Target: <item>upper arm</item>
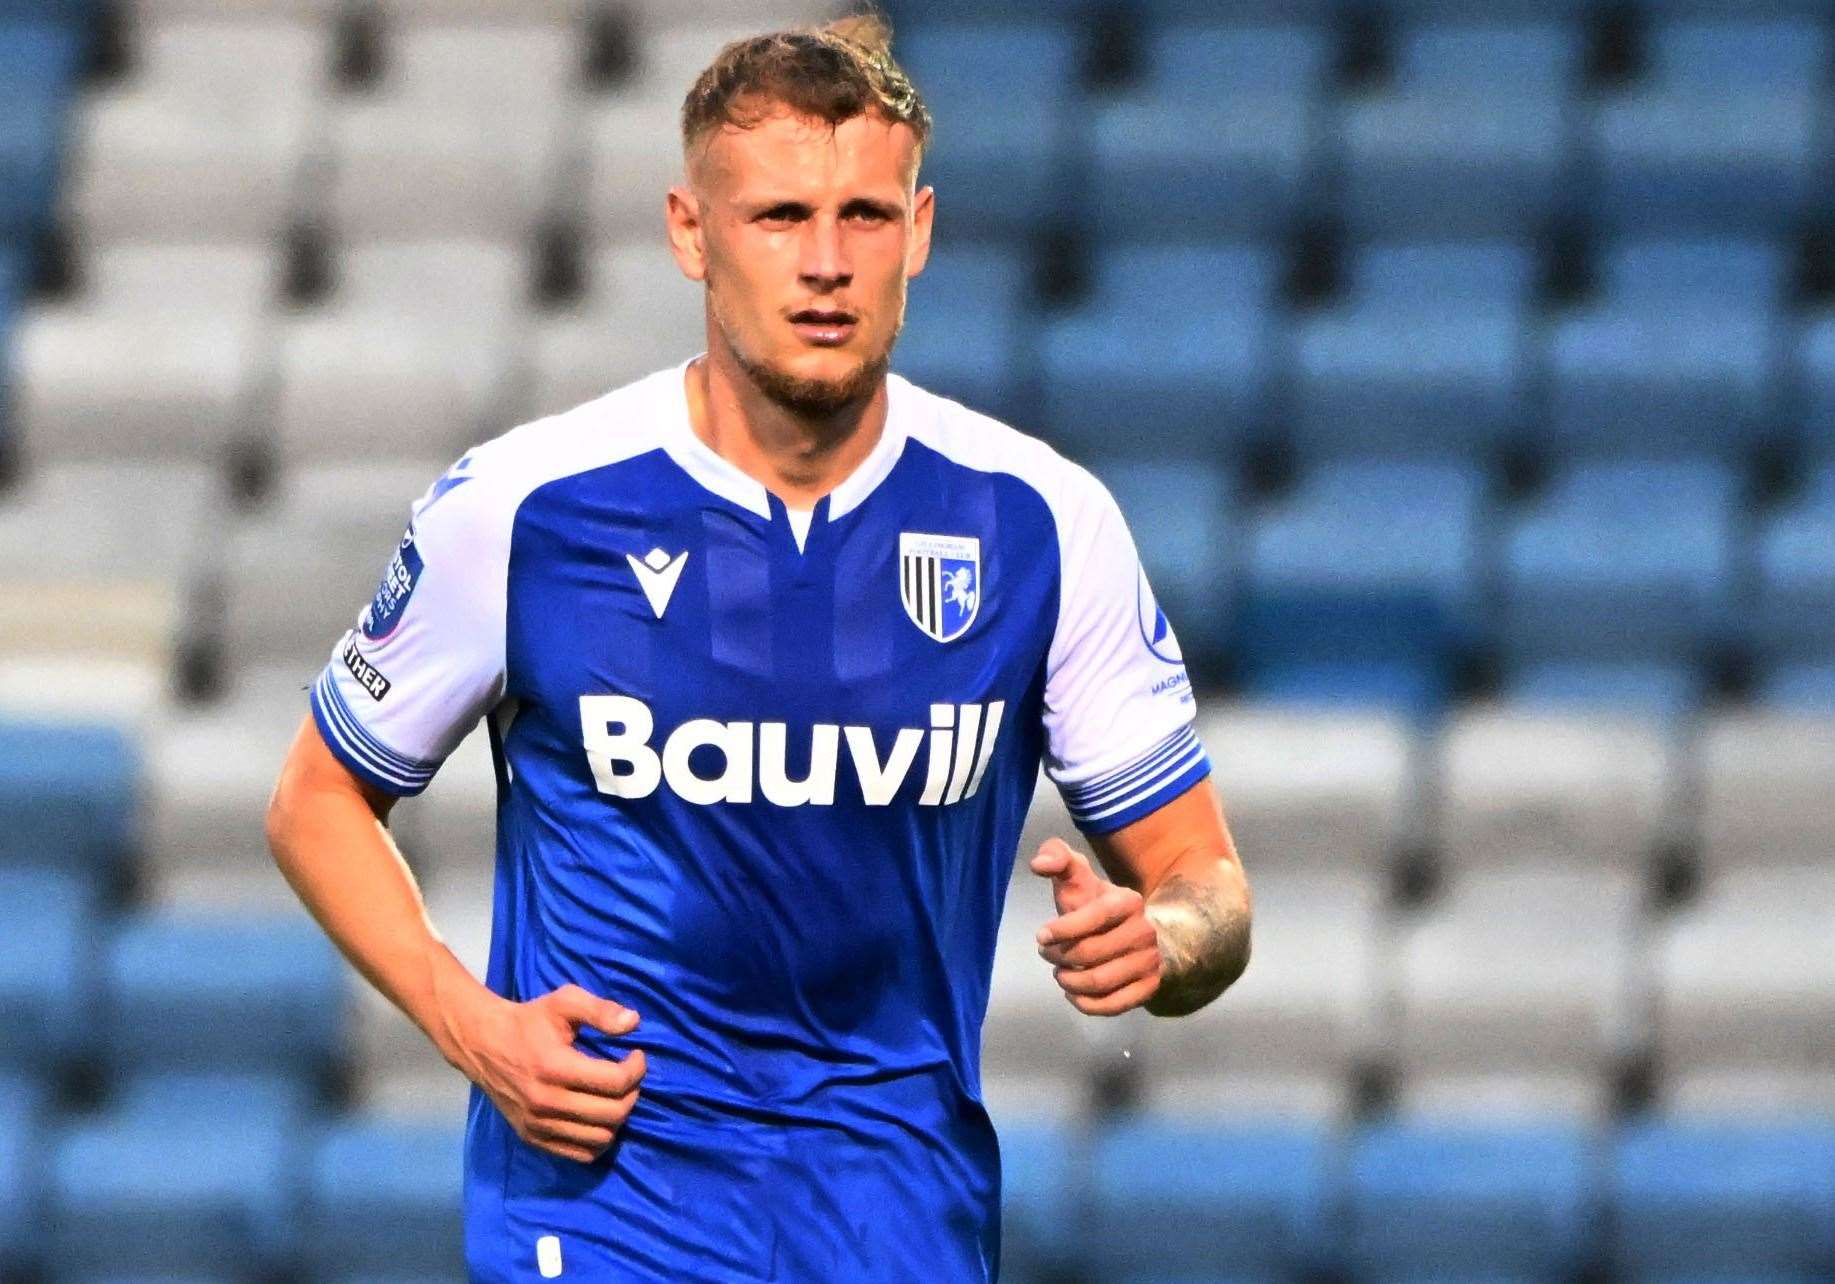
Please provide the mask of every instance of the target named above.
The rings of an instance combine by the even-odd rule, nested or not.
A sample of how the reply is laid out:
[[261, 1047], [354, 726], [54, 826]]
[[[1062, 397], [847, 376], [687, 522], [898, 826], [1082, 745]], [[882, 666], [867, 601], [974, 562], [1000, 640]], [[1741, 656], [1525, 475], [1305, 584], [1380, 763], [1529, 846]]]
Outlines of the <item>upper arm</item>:
[[380, 789], [355, 774], [329, 748], [309, 713], [302, 720], [282, 765], [270, 803], [270, 826], [283, 825], [303, 807], [309, 807], [328, 796], [349, 796], [359, 798], [378, 820], [386, 820], [399, 796]]

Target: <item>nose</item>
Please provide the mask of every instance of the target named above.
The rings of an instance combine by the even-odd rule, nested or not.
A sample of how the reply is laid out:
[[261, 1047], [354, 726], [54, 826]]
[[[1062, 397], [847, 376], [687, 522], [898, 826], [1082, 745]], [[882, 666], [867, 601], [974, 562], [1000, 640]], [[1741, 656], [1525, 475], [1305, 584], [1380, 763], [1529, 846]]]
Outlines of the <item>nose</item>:
[[812, 289], [825, 292], [845, 287], [852, 279], [851, 261], [845, 244], [839, 219], [825, 212], [805, 221], [799, 266], [799, 276], [803, 284]]

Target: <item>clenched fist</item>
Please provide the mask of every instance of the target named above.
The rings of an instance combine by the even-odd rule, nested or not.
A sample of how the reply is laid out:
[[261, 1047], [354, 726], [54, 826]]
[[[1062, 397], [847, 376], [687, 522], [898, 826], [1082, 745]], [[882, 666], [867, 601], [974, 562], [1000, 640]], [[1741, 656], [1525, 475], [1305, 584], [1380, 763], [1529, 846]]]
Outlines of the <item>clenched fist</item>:
[[1145, 1003], [1160, 988], [1162, 961], [1156, 929], [1145, 913], [1145, 902], [1139, 892], [1104, 880], [1095, 873], [1087, 859], [1058, 838], [1047, 840], [1029, 863], [1033, 873], [1050, 878], [1058, 916], [1046, 924], [1037, 935], [1040, 956], [1054, 965], [1054, 976], [1074, 1007], [1087, 1014], [1113, 1016]]
[[581, 1163], [593, 1162], [608, 1147], [636, 1103], [646, 1064], [642, 1049], [633, 1050], [620, 1062], [587, 1055], [573, 1046], [578, 1027], [586, 1024], [615, 1037], [630, 1033], [638, 1024], [638, 1014], [570, 983], [534, 1000], [515, 1002], [494, 996], [469, 1016], [462, 1035], [463, 1062], [459, 1067], [488, 1094], [520, 1137], [532, 1146]]

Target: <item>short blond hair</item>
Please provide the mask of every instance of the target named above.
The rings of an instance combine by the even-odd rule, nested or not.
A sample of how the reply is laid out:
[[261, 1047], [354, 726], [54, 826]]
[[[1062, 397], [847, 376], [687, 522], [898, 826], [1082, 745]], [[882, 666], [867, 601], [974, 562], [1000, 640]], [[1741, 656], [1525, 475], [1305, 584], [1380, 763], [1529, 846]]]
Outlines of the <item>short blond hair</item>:
[[698, 77], [684, 100], [681, 122], [684, 153], [690, 153], [709, 133], [725, 125], [751, 129], [780, 105], [833, 126], [868, 112], [912, 128], [920, 154], [930, 141], [931, 116], [915, 86], [891, 55], [891, 25], [878, 13], [862, 12], [820, 26], [768, 33], [728, 43]]

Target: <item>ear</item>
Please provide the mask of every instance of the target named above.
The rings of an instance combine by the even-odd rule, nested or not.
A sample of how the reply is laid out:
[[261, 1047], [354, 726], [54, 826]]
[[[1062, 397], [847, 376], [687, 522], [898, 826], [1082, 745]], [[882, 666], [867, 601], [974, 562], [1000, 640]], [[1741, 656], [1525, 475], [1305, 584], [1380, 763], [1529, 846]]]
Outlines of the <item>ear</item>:
[[916, 193], [913, 209], [913, 235], [906, 261], [906, 277], [910, 278], [920, 275], [927, 263], [930, 250], [934, 211], [934, 189], [926, 185]]
[[707, 272], [707, 259], [704, 227], [699, 199], [686, 185], [678, 184], [670, 188], [666, 197], [666, 221], [671, 250], [682, 272], [691, 280], [705, 281]]

